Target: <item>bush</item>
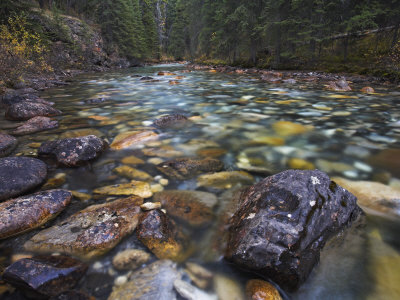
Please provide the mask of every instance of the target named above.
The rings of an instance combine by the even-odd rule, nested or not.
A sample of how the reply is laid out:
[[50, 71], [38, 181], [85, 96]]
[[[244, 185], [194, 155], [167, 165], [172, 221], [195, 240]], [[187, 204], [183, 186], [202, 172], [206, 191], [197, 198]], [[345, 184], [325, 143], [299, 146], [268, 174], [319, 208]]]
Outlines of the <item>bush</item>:
[[7, 84], [15, 83], [23, 79], [23, 75], [30, 72], [33, 73], [52, 71], [52, 68], [46, 62], [45, 58], [48, 51], [38, 34], [27, 29], [27, 20], [25, 15], [15, 15], [12, 17], [8, 18], [8, 24], [0, 26], [0, 80], [4, 81]]

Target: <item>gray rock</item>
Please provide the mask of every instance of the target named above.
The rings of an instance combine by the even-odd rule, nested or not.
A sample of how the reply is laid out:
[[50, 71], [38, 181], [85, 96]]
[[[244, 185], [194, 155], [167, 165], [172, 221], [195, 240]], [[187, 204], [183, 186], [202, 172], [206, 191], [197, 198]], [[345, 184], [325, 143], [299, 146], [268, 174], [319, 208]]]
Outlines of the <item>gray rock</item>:
[[50, 106], [41, 103], [27, 102], [19, 102], [21, 103], [11, 104], [6, 110], [5, 115], [6, 119], [11, 120], [27, 120], [37, 116], [46, 116], [48, 117], [53, 116], [57, 116], [62, 114], [62, 112]]
[[38, 155], [51, 155], [55, 156], [58, 162], [64, 165], [74, 167], [83, 164], [98, 157], [103, 150], [105, 149], [107, 144], [101, 139], [93, 135], [78, 137], [46, 142], [42, 144], [38, 151]]
[[179, 127], [184, 125], [188, 120], [189, 119], [185, 116], [180, 114], [173, 114], [169, 115], [163, 116], [154, 121], [154, 125], [160, 128], [175, 127]]
[[40, 185], [45, 181], [47, 174], [47, 167], [45, 163], [38, 159], [25, 157], [12, 157], [8, 158], [0, 158], [0, 201], [8, 199], [12, 197], [18, 196]]
[[245, 192], [241, 194], [240, 206], [230, 221], [228, 244], [225, 257], [240, 267], [251, 270], [271, 279], [285, 289], [292, 291], [298, 288], [301, 283], [305, 281], [312, 269], [319, 259], [320, 251], [331, 236], [337, 233], [354, 220], [362, 213], [361, 209], [357, 206], [356, 197], [329, 179], [326, 174], [318, 170], [312, 171], [288, 170], [266, 178], [251, 187]]
[[56, 128], [58, 127], [58, 121], [54, 120], [49, 119], [51, 118], [41, 116], [37, 116], [30, 119], [22, 125], [18, 127], [14, 130], [13, 129], [12, 134], [17, 135], [24, 135], [28, 134]]
[[40, 192], [30, 195], [17, 198], [0, 203], [0, 239], [8, 238], [8, 237], [23, 233], [38, 227], [44, 224], [48, 221], [54, 218], [70, 203], [72, 196], [71, 192], [64, 190], [50, 190], [48, 191]]
[[37, 298], [47, 298], [50, 296], [54, 296], [71, 289], [74, 287], [85, 273], [87, 269], [86, 265], [79, 261], [70, 257], [61, 255], [53, 256], [50, 255], [44, 256], [45, 255], [22, 259], [14, 263], [5, 270], [2, 277], [5, 281], [18, 288], [26, 292], [27, 296]]
[[16, 138], [10, 135], [4, 134], [0, 134], [0, 157], [3, 157], [9, 155], [16, 147], [18, 142]]

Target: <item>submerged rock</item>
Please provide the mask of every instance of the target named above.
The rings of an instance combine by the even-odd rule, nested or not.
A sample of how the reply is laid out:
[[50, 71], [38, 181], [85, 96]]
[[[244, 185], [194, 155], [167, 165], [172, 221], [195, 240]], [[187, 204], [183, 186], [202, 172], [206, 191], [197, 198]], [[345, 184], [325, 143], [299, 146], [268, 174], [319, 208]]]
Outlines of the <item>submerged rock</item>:
[[253, 280], [248, 281], [246, 285], [246, 293], [247, 299], [262, 300], [282, 300], [282, 298], [279, 293], [279, 292], [273, 285], [266, 281], [257, 279], [253, 279]]
[[151, 190], [150, 185], [146, 182], [132, 180], [130, 183], [121, 184], [117, 184], [103, 187], [96, 189], [92, 192], [96, 194], [107, 195], [121, 196], [125, 195], [127, 196], [131, 195], [135, 195], [144, 198], [150, 198], [153, 194]]
[[216, 204], [217, 200], [216, 196], [210, 193], [198, 191], [170, 190], [157, 193], [154, 196], [154, 201], [159, 201], [166, 210], [167, 210], [168, 214], [175, 218], [185, 222], [193, 226], [201, 226], [209, 224], [213, 220], [214, 216], [212, 207]]
[[10, 135], [6, 134], [0, 134], [0, 157], [3, 157], [9, 155], [16, 147], [18, 143], [17, 139], [14, 137]]
[[3, 278], [5, 281], [16, 287], [25, 291], [28, 296], [36, 298], [47, 298], [51, 296], [55, 296], [71, 289], [76, 285], [87, 270], [87, 266], [81, 262], [73, 258], [62, 255], [50, 256], [52, 255], [43, 255], [30, 258], [21, 259], [10, 266], [4, 271]]
[[128, 148], [151, 141], [152, 141], [158, 138], [158, 134], [152, 131], [128, 131], [130, 132], [126, 132], [118, 134], [115, 138], [110, 147], [115, 150], [125, 149]]
[[372, 87], [368, 86], [364, 87], [361, 89], [361, 91], [362, 93], [371, 94], [375, 93], [375, 91]]
[[165, 213], [160, 210], [152, 210], [146, 212], [141, 216], [136, 233], [139, 240], [153, 253], [160, 259], [170, 259], [176, 261], [183, 261], [187, 255], [186, 249], [187, 240]]
[[222, 189], [228, 189], [238, 184], [242, 184], [246, 185], [248, 184], [252, 184], [254, 180], [253, 176], [248, 173], [244, 171], [226, 171], [224, 172], [220, 172], [209, 174], [202, 175], [198, 177], [197, 181], [197, 185], [211, 188]]
[[241, 194], [240, 206], [230, 221], [228, 244], [225, 257], [240, 267], [251, 270], [271, 279], [282, 287], [291, 291], [297, 289], [301, 283], [305, 281], [312, 269], [319, 259], [320, 251], [330, 236], [336, 233], [354, 220], [361, 214], [361, 210], [356, 203], [356, 197], [329, 179], [326, 174], [318, 170], [310, 171], [288, 170], [266, 178], [251, 187], [245, 192]]
[[242, 289], [239, 283], [235, 280], [224, 275], [218, 274], [214, 277], [214, 287], [217, 294], [219, 300], [245, 300], [245, 297], [242, 291]]
[[188, 300], [218, 300], [218, 299], [217, 295], [213, 294], [209, 294], [199, 289], [187, 282], [180, 279], [178, 279], [174, 281], [174, 285], [175, 289], [182, 298]]
[[30, 119], [22, 125], [18, 127], [14, 130], [13, 129], [12, 134], [17, 135], [24, 135], [32, 133], [40, 132], [46, 130], [57, 128], [59, 126], [58, 121], [54, 120], [49, 119], [51, 118], [40, 116], [35, 117]]
[[10, 105], [6, 110], [5, 115], [6, 119], [11, 120], [27, 120], [37, 116], [44, 116], [48, 117], [61, 115], [62, 113], [61, 111], [56, 109], [52, 107], [41, 103], [25, 102], [21, 102], [14, 104]]
[[396, 148], [388, 148], [390, 149], [385, 149], [374, 155], [369, 158], [368, 161], [371, 165], [379, 167], [389, 171], [390, 172], [395, 176], [400, 178], [400, 159], [399, 161], [400, 153], [400, 149]]
[[376, 213], [397, 218], [400, 216], [400, 191], [389, 186], [381, 183], [369, 181], [354, 181], [343, 178], [338, 177], [334, 177], [333, 180], [345, 188], [356, 196], [359, 204], [370, 213]]
[[0, 201], [13, 197], [18, 196], [41, 185], [45, 181], [47, 174], [47, 165], [39, 159], [24, 157], [12, 157], [8, 158], [0, 158]]
[[160, 128], [175, 127], [180, 127], [184, 125], [188, 120], [189, 119], [185, 116], [180, 114], [173, 114], [169, 115], [163, 116], [154, 121], [154, 125]]
[[48, 191], [40, 192], [30, 195], [6, 201], [7, 202], [0, 203], [0, 239], [8, 238], [8, 237], [23, 233], [38, 227], [44, 224], [48, 221], [56, 217], [71, 201], [72, 195], [69, 191], [63, 190], [50, 190]]
[[207, 158], [206, 159], [186, 158], [181, 158], [164, 162], [158, 165], [157, 168], [160, 171], [171, 178], [183, 180], [192, 178], [202, 173], [213, 172], [219, 171], [223, 168], [223, 164], [220, 160]]
[[349, 86], [347, 81], [343, 79], [336, 81], [331, 81], [329, 82], [328, 89], [334, 91], [350, 91], [352, 90], [350, 86]]
[[143, 264], [150, 260], [151, 255], [145, 251], [137, 249], [127, 249], [121, 252], [120, 252], [113, 258], [112, 262], [114, 267], [118, 270], [133, 270], [138, 268]]
[[271, 125], [277, 134], [285, 137], [288, 136], [297, 135], [305, 133], [311, 129], [311, 128], [298, 123], [294, 123], [289, 121], [279, 121]]
[[114, 169], [113, 172], [114, 172], [121, 176], [126, 177], [130, 179], [145, 180], [151, 180], [152, 178], [152, 176], [145, 172], [131, 167], [129, 166], [123, 165], [125, 166], [120, 166]]
[[25, 243], [24, 248], [29, 251], [46, 252], [61, 252], [89, 259], [90, 258], [104, 254], [115, 246], [127, 235], [132, 233], [137, 225], [141, 210], [139, 206], [133, 206], [131, 198], [126, 198], [103, 204], [90, 206], [83, 210], [71, 216], [62, 222], [40, 232]]
[[154, 299], [161, 300], [177, 300], [176, 292], [174, 290], [174, 284], [175, 280], [180, 278], [181, 276], [177, 269], [176, 264], [168, 260], [158, 260], [145, 268], [134, 272], [127, 283], [114, 287], [112, 292], [108, 299], [109, 300], [142, 300], [146, 299], [150, 300]]
[[39, 149], [38, 154], [41, 155], [51, 155], [55, 156], [58, 162], [66, 166], [72, 167], [80, 165], [85, 163], [98, 157], [101, 152], [105, 149], [107, 144], [101, 139], [93, 135], [91, 135], [82, 137], [65, 139], [47, 142], [43, 143]]
[[211, 286], [213, 278], [213, 273], [210, 271], [199, 265], [195, 263], [189, 262], [186, 263], [186, 268], [185, 270], [188, 275], [195, 285], [202, 289], [207, 289]]

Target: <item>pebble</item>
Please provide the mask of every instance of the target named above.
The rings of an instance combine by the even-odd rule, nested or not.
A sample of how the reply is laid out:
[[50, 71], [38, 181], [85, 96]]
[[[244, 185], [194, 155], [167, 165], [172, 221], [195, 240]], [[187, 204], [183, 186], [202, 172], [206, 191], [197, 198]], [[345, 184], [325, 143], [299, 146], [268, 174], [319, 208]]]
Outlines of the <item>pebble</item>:
[[117, 287], [118, 286], [125, 284], [128, 280], [127, 276], [119, 276], [115, 279], [114, 283]]
[[169, 184], [169, 180], [167, 179], [161, 178], [159, 181], [159, 183], [163, 186], [167, 186]]
[[143, 211], [147, 211], [156, 209], [160, 209], [161, 207], [161, 203], [159, 202], [147, 202], [145, 203], [140, 206]]
[[354, 167], [362, 171], [370, 173], [371, 171], [372, 173], [373, 168], [370, 166], [362, 162], [357, 161], [354, 163]]
[[154, 157], [155, 158], [151, 158], [147, 160], [148, 163], [156, 165], [160, 164], [164, 162], [164, 160], [160, 158]]

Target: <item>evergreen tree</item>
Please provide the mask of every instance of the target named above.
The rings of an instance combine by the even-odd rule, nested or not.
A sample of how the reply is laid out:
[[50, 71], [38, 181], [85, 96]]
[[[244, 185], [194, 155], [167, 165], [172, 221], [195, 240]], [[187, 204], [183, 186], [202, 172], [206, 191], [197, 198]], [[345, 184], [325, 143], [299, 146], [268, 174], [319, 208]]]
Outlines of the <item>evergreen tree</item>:
[[157, 26], [155, 18], [156, 8], [156, 0], [142, 0], [141, 3], [142, 21], [144, 28], [145, 47], [147, 56], [152, 57], [159, 57], [160, 53], [159, 52], [159, 42], [158, 37]]

